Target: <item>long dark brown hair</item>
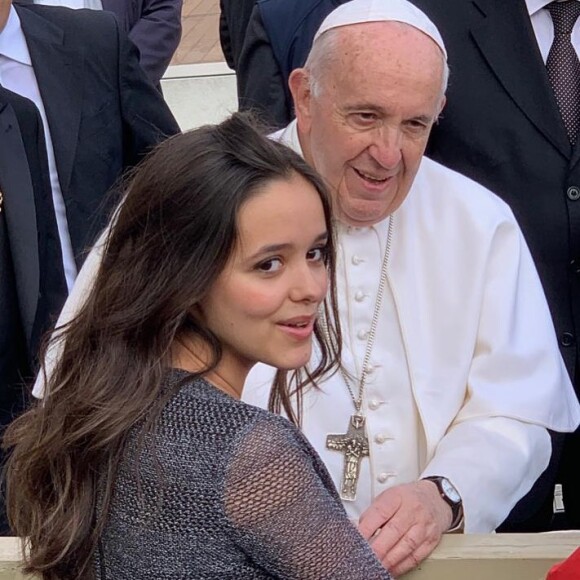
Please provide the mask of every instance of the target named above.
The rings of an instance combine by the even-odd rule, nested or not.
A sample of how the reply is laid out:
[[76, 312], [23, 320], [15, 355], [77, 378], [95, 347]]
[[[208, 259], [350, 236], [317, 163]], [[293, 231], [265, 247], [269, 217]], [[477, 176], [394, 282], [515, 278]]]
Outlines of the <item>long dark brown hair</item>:
[[[126, 194], [116, 216], [96, 280], [79, 314], [52, 339], [63, 350], [52, 374], [45, 377], [45, 397], [9, 426], [3, 444], [10, 452], [6, 471], [8, 516], [14, 533], [26, 539], [25, 572], [39, 574], [46, 579], [92, 578], [92, 560], [106, 516], [123, 447], [130, 429], [145, 419], [150, 429], [167, 398], [162, 395], [162, 377], [171, 365], [172, 344], [184, 334], [200, 338], [210, 347], [211, 361], [199, 374], [213, 370], [221, 358], [220, 340], [190, 314], [194, 306], [207, 294], [235, 249], [237, 237], [237, 218], [241, 205], [272, 180], [289, 179], [297, 173], [313, 185], [320, 195], [329, 234], [333, 233], [329, 198], [319, 176], [294, 152], [263, 137], [243, 116], [235, 115], [227, 121], [170, 138], [153, 151], [127, 181]], [[335, 369], [340, 351], [340, 333], [332, 324], [328, 332], [317, 323], [315, 335], [321, 355], [317, 368], [293, 381], [299, 394], [304, 385]], [[285, 372], [277, 371], [269, 407], [283, 411], [296, 422]], [[337, 320], [334, 277], [335, 265], [334, 241], [330, 234], [327, 264], [331, 289], [323, 307], [326, 320]]]

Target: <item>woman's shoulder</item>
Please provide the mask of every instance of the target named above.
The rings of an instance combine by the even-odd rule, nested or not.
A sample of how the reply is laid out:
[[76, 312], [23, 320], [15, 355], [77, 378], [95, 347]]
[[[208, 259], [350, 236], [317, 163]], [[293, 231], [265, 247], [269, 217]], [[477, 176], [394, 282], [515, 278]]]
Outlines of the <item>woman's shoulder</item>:
[[184, 428], [198, 433], [205, 428], [225, 434], [229, 432], [240, 434], [251, 431], [269, 433], [272, 437], [293, 438], [300, 438], [301, 434], [289, 421], [262, 408], [254, 406], [232, 397], [217, 388], [203, 378], [178, 369], [173, 369], [166, 374], [164, 390], [168, 398], [162, 409], [160, 424], [177, 421]]
[[293, 424], [285, 417], [247, 403], [241, 403], [252, 410], [253, 416], [253, 420], [246, 430], [245, 437], [260, 438], [266, 440], [271, 447], [282, 447], [288, 445], [294, 445], [309, 452], [312, 449], [310, 444], [298, 427]]
[[284, 417], [236, 399], [219, 390], [204, 379], [179, 370], [173, 370], [167, 375], [166, 386], [168, 399], [157, 422], [157, 438], [171, 440], [173, 447], [179, 440], [190, 448], [199, 446], [211, 448], [227, 463], [242, 456], [245, 461], [267, 462], [272, 457], [282, 457], [307, 464], [319, 471], [325, 471], [321, 461], [301, 430]]

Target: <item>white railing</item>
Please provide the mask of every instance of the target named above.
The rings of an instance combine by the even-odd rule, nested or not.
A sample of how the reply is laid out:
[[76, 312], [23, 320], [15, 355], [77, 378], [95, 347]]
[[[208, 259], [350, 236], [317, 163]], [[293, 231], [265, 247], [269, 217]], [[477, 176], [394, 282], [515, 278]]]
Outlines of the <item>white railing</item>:
[[[444, 537], [440, 545], [426, 561], [416, 570], [404, 576], [404, 580], [544, 580], [547, 572], [552, 565], [567, 558], [580, 544], [580, 532], [560, 532], [545, 534], [501, 534], [479, 535], [449, 535]], [[20, 543], [17, 538], [0, 538], [0, 580], [26, 580], [18, 570], [20, 559]]]
[[218, 123], [237, 109], [237, 101], [235, 73], [224, 63], [202, 63], [198, 64], [170, 66], [161, 82], [164, 96], [182, 129], [185, 130], [209, 123]]

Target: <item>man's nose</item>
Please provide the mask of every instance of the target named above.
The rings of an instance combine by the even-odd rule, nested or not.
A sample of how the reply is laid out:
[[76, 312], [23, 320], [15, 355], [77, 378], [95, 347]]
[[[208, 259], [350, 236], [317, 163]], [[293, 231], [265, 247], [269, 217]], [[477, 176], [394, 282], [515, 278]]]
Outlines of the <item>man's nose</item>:
[[395, 128], [386, 127], [382, 127], [376, 134], [375, 138], [368, 151], [371, 155], [383, 168], [390, 169], [397, 167], [401, 160], [402, 156], [402, 135], [401, 131]]

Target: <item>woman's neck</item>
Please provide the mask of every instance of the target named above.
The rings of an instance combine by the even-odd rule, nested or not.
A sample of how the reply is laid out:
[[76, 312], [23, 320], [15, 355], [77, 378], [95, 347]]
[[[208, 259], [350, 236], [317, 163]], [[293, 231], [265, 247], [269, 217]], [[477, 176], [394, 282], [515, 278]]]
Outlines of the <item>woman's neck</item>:
[[179, 368], [194, 373], [201, 373], [204, 379], [223, 392], [236, 399], [240, 399], [247, 372], [239, 370], [236, 372], [228, 371], [228, 366], [223, 357], [216, 367], [210, 371], [204, 373], [204, 369], [208, 368], [210, 357], [210, 350], [208, 346], [199, 339], [182, 339], [177, 339], [173, 347], [172, 363], [175, 368]]

